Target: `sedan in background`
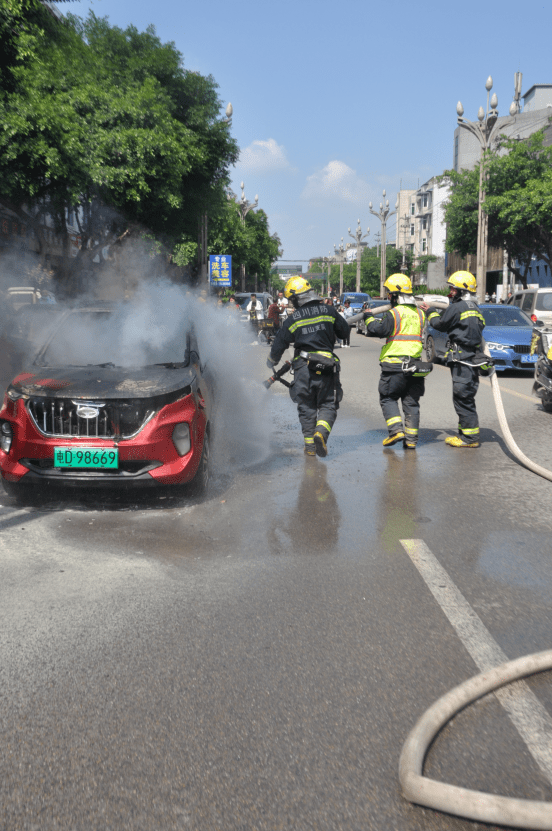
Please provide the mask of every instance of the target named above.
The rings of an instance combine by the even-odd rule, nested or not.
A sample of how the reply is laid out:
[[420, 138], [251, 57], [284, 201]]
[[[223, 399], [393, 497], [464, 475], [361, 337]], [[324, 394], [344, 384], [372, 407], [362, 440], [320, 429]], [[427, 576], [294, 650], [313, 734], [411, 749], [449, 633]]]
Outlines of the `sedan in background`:
[[[533, 326], [531, 318], [517, 307], [492, 304], [484, 304], [479, 306], [486, 323], [483, 335], [492, 357], [497, 371], [512, 370], [523, 370], [533, 372], [536, 356], [530, 354], [530, 349]], [[428, 323], [425, 334], [425, 353], [428, 361], [441, 363], [448, 348], [448, 335], [438, 331]]]

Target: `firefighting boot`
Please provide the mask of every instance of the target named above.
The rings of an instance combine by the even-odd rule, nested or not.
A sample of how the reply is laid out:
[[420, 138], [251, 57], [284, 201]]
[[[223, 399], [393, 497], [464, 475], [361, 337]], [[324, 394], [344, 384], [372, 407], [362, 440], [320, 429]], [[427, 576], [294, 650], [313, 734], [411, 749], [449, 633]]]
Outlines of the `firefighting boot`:
[[404, 447], [407, 449], [416, 449], [418, 438], [418, 428], [407, 427], [405, 428], [405, 432]]
[[384, 447], [391, 446], [405, 439], [405, 435], [403, 431], [401, 431], [388, 436], [384, 439], [382, 443]]
[[445, 443], [450, 446], [455, 447], [474, 448], [478, 448], [480, 445], [479, 441], [469, 442], [469, 443], [462, 440], [461, 436], [455, 436], [451, 437], [447, 437], [445, 440]]
[[314, 440], [315, 450], [316, 454], [320, 457], [327, 457], [327, 447], [326, 442], [322, 433], [317, 431], [314, 435]]
[[316, 456], [316, 450], [313, 437], [304, 437], [304, 451], [305, 455], [310, 456]]

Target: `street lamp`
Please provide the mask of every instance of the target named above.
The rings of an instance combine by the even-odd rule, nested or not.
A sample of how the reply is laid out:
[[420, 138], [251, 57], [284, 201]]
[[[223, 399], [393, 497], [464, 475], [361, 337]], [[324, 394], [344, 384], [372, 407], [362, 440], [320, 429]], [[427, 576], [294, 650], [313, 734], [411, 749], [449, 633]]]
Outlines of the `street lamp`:
[[[237, 204], [238, 211], [243, 225], [245, 225], [245, 217], [250, 210], [258, 206], [258, 195], [255, 195], [255, 202], [251, 203], [246, 199], [244, 189], [244, 182], [242, 181], [240, 186], [242, 191], [240, 200]], [[241, 279], [241, 292], [245, 291], [245, 264], [242, 263], [240, 267]]]
[[359, 293], [360, 289], [361, 263], [361, 241], [367, 237], [370, 232], [370, 228], [367, 228], [366, 234], [362, 235], [360, 220], [359, 218], [357, 221], [357, 227], [355, 230], [355, 234], [353, 235], [350, 228], [348, 228], [348, 233], [351, 238], [356, 240], [356, 263], [357, 267], [356, 274], [356, 292]]
[[[388, 218], [396, 213], [396, 211], [389, 211], [389, 200], [387, 199], [384, 207], [383, 203], [380, 203], [379, 212], [375, 212], [372, 208], [372, 202], [369, 203], [369, 209], [372, 214], [380, 219], [381, 223], [381, 257], [380, 280], [380, 297], [383, 297], [384, 293], [384, 284], [386, 280], [386, 223]], [[383, 197], [386, 197], [386, 191], [383, 189]]]
[[[486, 196], [484, 184], [487, 177], [485, 170], [485, 155], [490, 149], [499, 129], [497, 108], [498, 100], [495, 93], [489, 100], [490, 92], [493, 86], [493, 78], [489, 76], [485, 85], [487, 92], [487, 107], [486, 111], [480, 106], [478, 113], [478, 122], [470, 122], [463, 119], [464, 110], [460, 100], [457, 105], [458, 125], [467, 130], [478, 139], [481, 148], [479, 186], [478, 214], [477, 255], [476, 278], [477, 282], [477, 300], [483, 303], [486, 291], [487, 254], [488, 238], [488, 216], [482, 207]], [[517, 102], [513, 101], [509, 110], [511, 118], [500, 124], [500, 130], [513, 123], [518, 110]]]
[[330, 285], [331, 269], [331, 265], [336, 261], [335, 257], [331, 257], [331, 250], [327, 256], [322, 257], [323, 264], [327, 266], [327, 293], [329, 293]]
[[334, 244], [335, 257], [335, 261], [339, 263], [340, 267], [340, 276], [339, 297], [341, 298], [343, 291], [343, 269], [345, 258], [345, 247], [343, 241], [343, 237], [341, 237], [341, 241], [338, 247]]

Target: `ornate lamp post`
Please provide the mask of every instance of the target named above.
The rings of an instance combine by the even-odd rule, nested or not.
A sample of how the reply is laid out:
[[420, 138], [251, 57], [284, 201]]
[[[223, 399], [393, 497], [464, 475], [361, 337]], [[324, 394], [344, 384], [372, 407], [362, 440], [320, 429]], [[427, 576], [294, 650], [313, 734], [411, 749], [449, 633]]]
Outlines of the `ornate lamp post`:
[[343, 293], [343, 269], [345, 258], [345, 247], [343, 241], [343, 237], [341, 237], [341, 241], [338, 247], [334, 244], [335, 257], [335, 261], [339, 263], [340, 267], [340, 277], [339, 294], [339, 298]]
[[330, 285], [331, 269], [331, 265], [336, 261], [334, 257], [331, 256], [331, 252], [328, 252], [328, 256], [323, 256], [322, 261], [327, 268], [327, 294], [329, 291]]
[[[238, 211], [243, 225], [245, 225], [245, 217], [250, 210], [258, 206], [258, 195], [255, 195], [255, 202], [251, 203], [246, 199], [244, 189], [244, 182], [242, 181], [240, 186], [242, 191], [240, 200], [237, 204]], [[240, 267], [241, 281], [241, 291], [245, 291], [245, 264], [242, 263]]]
[[359, 218], [357, 221], [357, 227], [355, 230], [355, 234], [353, 235], [350, 228], [348, 228], [349, 236], [356, 241], [356, 264], [357, 268], [356, 273], [356, 292], [360, 293], [361, 258], [361, 241], [367, 237], [370, 232], [370, 228], [367, 228], [366, 234], [362, 235], [360, 220]]
[[[467, 130], [478, 139], [481, 148], [480, 163], [478, 214], [477, 257], [477, 268], [476, 272], [477, 286], [477, 300], [483, 303], [486, 290], [487, 255], [488, 239], [488, 217], [483, 208], [483, 203], [485, 199], [485, 183], [487, 176], [485, 170], [485, 154], [491, 149], [493, 141], [499, 131], [497, 106], [499, 102], [495, 93], [488, 101], [493, 84], [493, 78], [489, 76], [485, 85], [487, 92], [487, 107], [486, 111], [480, 106], [478, 113], [478, 122], [470, 122], [463, 119], [464, 110], [460, 100], [457, 105], [458, 125]], [[517, 103], [513, 101], [510, 107], [510, 114], [511, 118], [499, 125], [501, 130], [513, 123], [518, 109]]]
[[[381, 222], [381, 259], [380, 282], [380, 296], [383, 297], [384, 289], [384, 283], [386, 279], [386, 223], [388, 218], [396, 213], [396, 211], [390, 211], [389, 206], [389, 200], [387, 199], [384, 207], [383, 203], [380, 203], [379, 212], [375, 212], [372, 208], [373, 207], [371, 201], [369, 204], [370, 213], [379, 218]], [[383, 197], [386, 197], [386, 191], [383, 189]]]

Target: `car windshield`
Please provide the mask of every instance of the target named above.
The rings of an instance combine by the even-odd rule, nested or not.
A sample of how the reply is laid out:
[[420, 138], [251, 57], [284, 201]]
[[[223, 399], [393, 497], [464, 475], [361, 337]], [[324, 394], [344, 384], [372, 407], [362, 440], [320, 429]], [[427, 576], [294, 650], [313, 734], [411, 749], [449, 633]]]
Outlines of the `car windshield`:
[[101, 365], [136, 367], [158, 364], [183, 362], [185, 357], [185, 327], [183, 321], [168, 317], [165, 327], [145, 327], [143, 319], [107, 311], [86, 311], [72, 311], [62, 320], [36, 361], [38, 365], [51, 367]]
[[531, 319], [517, 307], [498, 307], [494, 308], [482, 308], [482, 313], [485, 319], [486, 325], [495, 327], [500, 326], [509, 326], [524, 327], [533, 325]]
[[[244, 296], [236, 296], [236, 300], [240, 306], [241, 310], [246, 310], [248, 305], [251, 301], [251, 295]], [[264, 305], [264, 297], [257, 295], [256, 300], [262, 304], [260, 305]]]
[[537, 292], [537, 298], [535, 308], [536, 310], [547, 311], [552, 311], [552, 292]]
[[369, 299], [369, 295], [362, 293], [346, 293], [343, 298], [343, 302], [348, 301], [356, 303], [363, 303]]

